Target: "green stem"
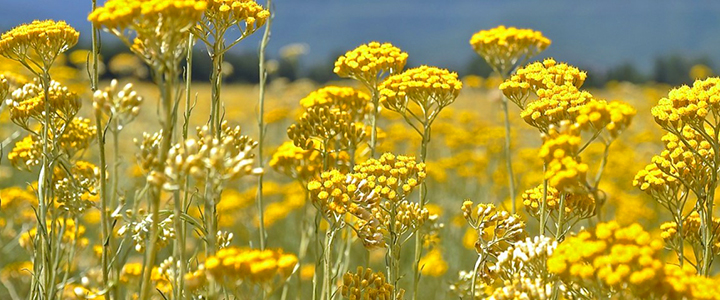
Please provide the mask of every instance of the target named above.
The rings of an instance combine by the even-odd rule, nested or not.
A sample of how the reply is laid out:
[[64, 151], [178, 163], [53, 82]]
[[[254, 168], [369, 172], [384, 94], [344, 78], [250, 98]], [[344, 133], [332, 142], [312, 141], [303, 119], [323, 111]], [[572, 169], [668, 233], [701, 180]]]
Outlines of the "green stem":
[[[545, 232], [546, 214], [547, 207], [546, 207], [548, 192], [548, 180], [544, 178], [543, 183], [543, 190], [542, 201], [540, 205], [541, 206], [539, 220], [539, 227], [540, 236], [544, 236]], [[547, 171], [547, 163], [543, 163], [543, 177]]]
[[[265, 135], [264, 111], [265, 97], [265, 91], [267, 79], [267, 75], [265, 61], [266, 48], [270, 38], [271, 28], [273, 18], [271, 13], [271, 16], [267, 21], [259, 51], [259, 72], [260, 76], [259, 81], [258, 118], [258, 131], [259, 136], [258, 147], [258, 155], [257, 159], [260, 169], [264, 169], [264, 155], [263, 150]], [[258, 177], [257, 190], [257, 206], [259, 218], [260, 247], [264, 250], [266, 246], [266, 231], [264, 221], [263, 185], [264, 176], [262, 172]], [[272, 0], [267, 0], [266, 6], [268, 10], [272, 10]]]
[[482, 255], [478, 254], [478, 257], [474, 266], [473, 270], [470, 293], [471, 292], [470, 296], [471, 298], [469, 299], [474, 300], [476, 297], [476, 285], [478, 270], [483, 260], [483, 259]]
[[[415, 243], [414, 266], [413, 270], [414, 274], [413, 279], [413, 300], [418, 300], [418, 288], [421, 275], [420, 270], [420, 260], [422, 253], [422, 235], [417, 229], [415, 237]], [[423, 126], [423, 133], [422, 137], [420, 159], [422, 163], [425, 163], [427, 158], [427, 150], [431, 136], [431, 130], [430, 123], [425, 123]], [[421, 211], [425, 206], [427, 194], [427, 188], [426, 183], [424, 180], [420, 186], [419, 201]]]
[[[151, 289], [151, 283], [150, 279], [157, 256], [158, 248], [156, 242], [159, 236], [159, 216], [162, 186], [154, 184], [151, 189], [150, 194], [151, 198], [150, 200], [152, 219], [149, 233], [150, 238], [147, 242], [147, 247], [140, 291], [140, 300], [145, 300], [150, 299]], [[164, 72], [160, 87], [161, 91], [162, 111], [163, 116], [162, 123], [163, 128], [161, 145], [159, 151], [158, 161], [163, 162], [167, 160], [169, 150], [172, 144], [172, 139], [175, 126], [175, 118], [173, 110], [173, 93], [175, 74], [173, 69]], [[165, 170], [159, 169], [153, 171], [161, 173]], [[213, 239], [216, 235], [212, 234]]]
[[504, 148], [506, 156], [506, 164], [509, 180], [509, 193], [511, 201], [512, 214], [516, 214], [515, 182], [515, 178], [512, 166], [511, 139], [511, 131], [510, 127], [509, 114], [508, 101], [506, 97], [502, 96], [502, 100], [504, 115], [505, 139]]
[[379, 94], [376, 87], [371, 89], [371, 94], [373, 106], [373, 110], [371, 122], [372, 129], [371, 134], [371, 140], [370, 144], [371, 154], [371, 158], [376, 158], [377, 136], [377, 120], [379, 116]]
[[[110, 218], [108, 208], [107, 185], [106, 171], [107, 167], [105, 148], [105, 143], [104, 126], [102, 120], [102, 113], [100, 109], [96, 109], [95, 112], [100, 164], [100, 188], [99, 199], [100, 197], [101, 224], [102, 228], [101, 232], [102, 250], [101, 258], [102, 276], [102, 286], [107, 288], [110, 287], [109, 276], [109, 254], [112, 250], [110, 242], [111, 237], [110, 230]], [[92, 31], [91, 35], [92, 45], [91, 57], [92, 61], [92, 72], [90, 77], [91, 85], [91, 90], [93, 93], [98, 90], [99, 74], [98, 66], [99, 46], [100, 38], [94, 24], [91, 27]], [[108, 299], [117, 299], [116, 289], [111, 287], [111, 291], [108, 295]], [[96, 0], [92, 0], [92, 10], [94, 11], [97, 5]], [[115, 176], [113, 181], [117, 180]]]
[[328, 229], [326, 233], [326, 237], [323, 262], [324, 266], [323, 281], [323, 286], [322, 290], [326, 292], [324, 299], [327, 300], [332, 300], [333, 291], [331, 282], [332, 282], [331, 260], [332, 252], [332, 244], [335, 234], [335, 230], [330, 223]]
[[563, 233], [564, 219], [564, 215], [566, 195], [565, 193], [562, 193], [560, 199], [559, 203], [558, 220], [556, 231], [555, 238], [558, 242], [563, 240], [563, 236], [561, 236]]

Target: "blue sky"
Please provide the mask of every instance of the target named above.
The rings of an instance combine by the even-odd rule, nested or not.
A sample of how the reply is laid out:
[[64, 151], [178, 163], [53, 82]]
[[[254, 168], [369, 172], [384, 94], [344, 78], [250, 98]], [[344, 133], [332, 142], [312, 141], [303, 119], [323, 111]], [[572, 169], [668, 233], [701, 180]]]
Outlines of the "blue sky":
[[[276, 16], [270, 48], [271, 55], [283, 46], [292, 43], [307, 43], [310, 49], [306, 62], [313, 63], [328, 59], [331, 54], [351, 49], [360, 44], [374, 40], [391, 42], [409, 53], [411, 62], [418, 64], [433, 64], [450, 68], [462, 68], [464, 62], [474, 55], [468, 43], [470, 36], [476, 31], [502, 25], [525, 27], [540, 30], [554, 42], [545, 54], [559, 60], [594, 68], [601, 68], [630, 61], [647, 70], [656, 56], [673, 53], [689, 56], [708, 55], [720, 65], [720, 1], [613, 0], [601, 1], [578, 1], [572, 0], [542, 1], [427, 0], [274, 0]], [[90, 8], [90, 0], [28, 0], [20, 1], [0, 0], [3, 8], [0, 12], [0, 29], [6, 30], [15, 25], [35, 19], [65, 19], [88, 37], [89, 24], [85, 20]], [[259, 34], [240, 45], [237, 51], [255, 51]]]

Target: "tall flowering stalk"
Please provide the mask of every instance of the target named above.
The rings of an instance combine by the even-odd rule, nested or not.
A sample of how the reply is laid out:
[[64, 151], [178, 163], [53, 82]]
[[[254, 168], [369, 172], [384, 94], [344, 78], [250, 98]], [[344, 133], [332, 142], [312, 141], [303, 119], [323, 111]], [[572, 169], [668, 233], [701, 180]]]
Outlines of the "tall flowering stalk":
[[[457, 74], [444, 69], [426, 66], [409, 69], [402, 73], [388, 77], [380, 86], [380, 101], [384, 107], [401, 115], [405, 120], [421, 137], [420, 162], [425, 163], [427, 159], [427, 150], [431, 137], [431, 127], [438, 115], [444, 108], [453, 103], [458, 96], [463, 85], [458, 79]], [[420, 260], [422, 249], [422, 234], [416, 234], [413, 299], [417, 299], [417, 289], [420, 278]], [[422, 210], [426, 203], [427, 188], [424, 182], [420, 185], [419, 205]]]
[[[266, 69], [266, 49], [270, 39], [272, 22], [272, 17], [268, 17], [267, 23], [260, 46], [259, 53], [259, 87], [258, 110], [258, 133], [259, 137], [258, 152], [258, 165], [261, 170], [265, 167], [264, 152], [264, 145], [266, 128], [265, 127], [265, 91], [268, 75]], [[265, 249], [265, 243], [266, 236], [264, 214], [263, 187], [264, 172], [258, 176], [256, 201], [258, 209], [260, 229], [259, 232], [261, 249]], [[269, 11], [272, 7], [272, 0], [267, 0], [266, 5]]]
[[[586, 78], [586, 73], [565, 63], [558, 63], [553, 59], [546, 59], [541, 62], [534, 62], [517, 70], [511, 77], [499, 86], [505, 97], [522, 110], [520, 115], [527, 124], [537, 129], [543, 138], [543, 145], [538, 154], [543, 161], [545, 175], [542, 185], [525, 191], [522, 195], [523, 203], [528, 211], [540, 220], [540, 235], [544, 235], [548, 218], [552, 218], [556, 223], [555, 237], [560, 241], [578, 220], [586, 219], [600, 213], [601, 195], [599, 185], [608, 158], [610, 146], [630, 124], [636, 112], [634, 108], [627, 104], [619, 101], [609, 102], [595, 98], [592, 94], [580, 89]], [[586, 179], [589, 166], [581, 161], [580, 154], [594, 141], [601, 141], [604, 147], [603, 159], [594, 178]], [[582, 133], [589, 133], [590, 138], [584, 141]]]
[[[63, 22], [48, 21], [36, 21], [16, 27], [0, 36], [0, 55], [20, 63], [37, 78], [39, 84], [33, 88], [27, 86], [21, 90], [20, 101], [15, 103], [11, 112], [13, 121], [33, 134], [42, 144], [42, 164], [38, 179], [38, 203], [37, 226], [39, 232], [34, 239], [39, 246], [36, 250], [34, 258], [33, 297], [51, 299], [55, 297], [56, 289], [56, 265], [52, 260], [53, 254], [59, 246], [48, 230], [55, 234], [55, 215], [49, 214], [53, 201], [53, 175], [59, 153], [58, 137], [61, 136], [77, 112], [79, 102], [76, 96], [59, 87], [50, 77], [50, 69], [58, 56], [76, 44], [80, 33]], [[31, 118], [41, 125], [40, 134], [34, 131], [28, 126]]]
[[153, 266], [157, 258], [160, 217], [160, 198], [163, 176], [162, 162], [166, 161], [172, 144], [177, 116], [176, 106], [179, 99], [175, 94], [176, 82], [178, 78], [180, 62], [186, 54], [190, 31], [200, 19], [207, 6], [206, 1], [185, 1], [149, 0], [145, 1], [131, 0], [108, 0], [103, 7], [96, 8], [87, 18], [96, 26], [104, 28], [122, 41], [137, 55], [151, 67], [153, 78], [158, 86], [161, 97], [160, 121], [162, 130], [156, 145], [157, 163], [149, 168], [148, 181], [151, 185], [149, 202], [151, 216], [150, 237], [147, 241], [147, 251], [140, 290], [140, 300], [149, 299], [151, 290], [150, 281]]
[[373, 110], [370, 121], [372, 129], [370, 142], [371, 158], [376, 158], [377, 138], [377, 123], [380, 107], [380, 85], [385, 78], [398, 73], [402, 71], [407, 61], [408, 54], [389, 43], [384, 43], [373, 42], [359, 46], [339, 57], [335, 63], [334, 72], [341, 77], [353, 78], [363, 84], [371, 93], [371, 101], [373, 105]]
[[[551, 41], [543, 36], [541, 32], [528, 29], [520, 29], [513, 27], [499, 26], [489, 30], [482, 30], [474, 34], [471, 38], [470, 43], [474, 50], [489, 64], [496, 74], [504, 80], [508, 78], [513, 69], [518, 65], [522, 65], [532, 57], [540, 53], [550, 45]], [[516, 213], [515, 194], [515, 178], [512, 166], [512, 158], [510, 138], [510, 132], [509, 113], [507, 100], [504, 96], [502, 100], [505, 124], [505, 143], [506, 163], [509, 180], [509, 195], [511, 200], [512, 212]]]
[[[210, 0], [208, 4], [202, 19], [194, 32], [197, 37], [205, 44], [212, 62], [212, 70], [210, 79], [212, 88], [211, 95], [211, 112], [208, 124], [211, 135], [220, 138], [221, 134], [221, 110], [224, 106], [221, 100], [222, 72], [225, 53], [262, 26], [270, 16], [268, 11], [254, 1], [248, 0]], [[211, 188], [206, 185], [205, 198], [205, 218], [207, 230], [213, 234], [217, 231], [217, 199], [213, 198], [212, 194], [220, 195], [207, 189]], [[225, 40], [225, 34], [233, 28], [237, 28], [241, 32], [240, 37], [229, 43]], [[217, 250], [214, 239], [208, 239], [208, 254], [212, 254]], [[262, 249], [266, 245], [262, 236], [260, 242]], [[261, 235], [264, 235], [263, 225], [261, 221]]]
[[[671, 90], [666, 98], [662, 98], [652, 109], [655, 122], [668, 132], [663, 138], [665, 148], [660, 155], [654, 156], [651, 164], [637, 174], [634, 184], [651, 195], [655, 199], [673, 214], [674, 224], [663, 225], [667, 227], [676, 226], [679, 239], [673, 243], [672, 233], [665, 233], [670, 245], [678, 254], [680, 261], [685, 260], [682, 253], [685, 240], [693, 244], [693, 248], [696, 252], [696, 266], [698, 274], [709, 276], [712, 264], [716, 254], [715, 248], [717, 233], [716, 219], [713, 217], [715, 193], [718, 185], [718, 166], [720, 162], [720, 140], [718, 136], [720, 121], [718, 114], [720, 110], [717, 99], [720, 94], [720, 78], [710, 78], [703, 80], [696, 80], [692, 86], [684, 86]], [[693, 200], [695, 203], [690, 213], [684, 211], [686, 203]]]

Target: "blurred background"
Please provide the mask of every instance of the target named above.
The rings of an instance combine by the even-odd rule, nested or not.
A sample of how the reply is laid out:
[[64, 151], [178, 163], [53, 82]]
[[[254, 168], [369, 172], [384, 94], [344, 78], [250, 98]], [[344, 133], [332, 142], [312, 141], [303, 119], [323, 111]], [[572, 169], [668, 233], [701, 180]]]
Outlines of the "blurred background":
[[[694, 66], [703, 66], [713, 70], [720, 67], [720, 36], [716, 33], [720, 25], [720, 2], [707, 0], [692, 1], [616, 0], [578, 3], [570, 0], [551, 1], [417, 0], [374, 0], [352, 1], [304, 0], [278, 0], [274, 2], [275, 21], [269, 51], [277, 76], [293, 80], [304, 76], [320, 83], [336, 79], [331, 66], [338, 55], [368, 41], [391, 42], [410, 54], [409, 65], [431, 64], [457, 71], [462, 76], [473, 74], [486, 77], [491, 71], [472, 50], [468, 43], [469, 37], [476, 31], [501, 25], [531, 28], [542, 32], [554, 42], [543, 54], [588, 70], [591, 75], [586, 85], [600, 87], [609, 81], [656, 82], [674, 85], [692, 82], [688, 72]], [[90, 7], [90, 0], [35, 0], [17, 1], [1, 0], [0, 29], [4, 31], [16, 25], [38, 19], [63, 19], [82, 32], [80, 48], [89, 48], [89, 24], [86, 20]], [[233, 74], [225, 78], [231, 82], [257, 82], [257, 46], [262, 34], [255, 34], [236, 47], [227, 60], [233, 67]], [[126, 48], [109, 35], [104, 41], [103, 53], [106, 62]], [[195, 76], [199, 79], [208, 79], [207, 68], [198, 67]], [[199, 61], [208, 61], [201, 48], [196, 54]], [[119, 75], [109, 69], [108, 78]]]

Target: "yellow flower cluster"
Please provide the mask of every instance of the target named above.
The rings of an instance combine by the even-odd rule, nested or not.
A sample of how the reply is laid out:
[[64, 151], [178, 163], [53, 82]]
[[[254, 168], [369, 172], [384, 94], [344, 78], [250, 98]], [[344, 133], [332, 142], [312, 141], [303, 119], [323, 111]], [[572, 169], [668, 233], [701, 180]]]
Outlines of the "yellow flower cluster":
[[664, 269], [664, 282], [657, 288], [665, 293], [664, 299], [686, 299], [709, 300], [716, 300], [720, 299], [720, 285], [718, 285], [716, 279], [697, 275], [693, 270], [683, 269], [673, 265], [666, 265]]
[[4, 56], [11, 59], [24, 62], [33, 55], [38, 55], [41, 61], [39, 63], [45, 68], [49, 68], [56, 57], [78, 43], [79, 34], [76, 30], [63, 21], [56, 22], [52, 20], [38, 21], [36, 20], [29, 24], [24, 24], [2, 34], [0, 38], [0, 55]]
[[402, 73], [388, 77], [379, 87], [380, 95], [380, 101], [387, 109], [397, 112], [403, 113], [410, 108], [409, 102], [415, 103], [419, 107], [427, 114], [436, 113], [453, 102], [459, 94], [462, 87], [462, 83], [458, 78], [458, 74], [447, 70], [434, 67], [424, 66], [409, 69]]
[[543, 136], [544, 141], [539, 153], [539, 157], [547, 164], [547, 170], [544, 178], [548, 180], [548, 184], [561, 192], [582, 193], [588, 168], [587, 164], [582, 163], [577, 155], [581, 140], [574, 130], [568, 129], [566, 133], [562, 133], [554, 130]]
[[41, 143], [37, 141], [34, 135], [29, 135], [15, 143], [14, 148], [8, 154], [8, 159], [14, 167], [27, 170], [36, 165], [39, 164], [42, 157]]
[[293, 141], [295, 145], [307, 150], [319, 150], [323, 152], [328, 153], [334, 150], [346, 150], [352, 148], [357, 148], [360, 143], [366, 138], [365, 125], [355, 122], [353, 116], [347, 112], [320, 106], [310, 106], [303, 114], [298, 122], [290, 126], [287, 130], [288, 137]]
[[[666, 222], [661, 225], [661, 236], [666, 243], [675, 249], [679, 249], [680, 242], [683, 240], [698, 248], [696, 250], [701, 251], [703, 242], [703, 238], [702, 237], [703, 231], [701, 227], [701, 215], [696, 211], [694, 211], [683, 220], [682, 233], [678, 234], [678, 224], [675, 222]], [[713, 228], [712, 233], [713, 237], [712, 244], [713, 253], [720, 251], [720, 229], [720, 219], [716, 218], [712, 218], [712, 224], [708, 225]]]
[[518, 69], [510, 78], [502, 83], [499, 87], [506, 97], [512, 101], [522, 109], [526, 107], [526, 102], [531, 92], [537, 94], [541, 90], [551, 89], [556, 86], [573, 86], [578, 89], [582, 86], [586, 79], [587, 73], [565, 63], [557, 63], [552, 57], [539, 62], [535, 62]]
[[37, 199], [35, 195], [29, 191], [16, 186], [0, 189], [0, 199], [3, 199], [0, 203], [0, 208], [4, 211], [11, 211], [16, 208], [28, 205], [37, 205]]
[[645, 299], [655, 292], [654, 288], [662, 278], [664, 265], [659, 259], [660, 252], [663, 246], [661, 242], [651, 239], [650, 235], [638, 223], [627, 227], [621, 227], [616, 221], [598, 224], [594, 231], [582, 231], [576, 236], [570, 237], [558, 246], [556, 250], [547, 261], [548, 271], [559, 276], [566, 283], [574, 283], [586, 288], [598, 296], [613, 293], [621, 293], [621, 295], [631, 295]]
[[322, 167], [322, 156], [316, 151], [306, 150], [297, 146], [291, 141], [287, 141], [282, 144], [273, 155], [269, 163], [269, 166], [281, 173], [305, 183], [314, 177], [318, 175]]
[[575, 124], [582, 130], [586, 130], [592, 132], [600, 131], [604, 128], [609, 132], [612, 138], [616, 137], [625, 129], [629, 126], [636, 112], [633, 107], [623, 102], [614, 102], [608, 103], [605, 101], [600, 100], [598, 101], [590, 101], [579, 109]]
[[365, 93], [350, 87], [328, 86], [314, 91], [304, 98], [300, 100], [300, 104], [304, 109], [317, 106], [333, 110], [348, 112], [354, 122], [362, 122], [372, 109], [370, 96]]
[[581, 107], [590, 102], [595, 101], [594, 97], [588, 92], [579, 90], [571, 85], [557, 85], [547, 89], [540, 89], [537, 93], [538, 99], [527, 104], [520, 115], [528, 124], [544, 132], [548, 131], [551, 125], [557, 126], [564, 121], [575, 121]]
[[73, 157], [75, 154], [88, 148], [90, 145], [96, 138], [97, 127], [91, 124], [91, 120], [84, 118], [73, 118], [68, 124], [60, 136], [57, 140], [57, 144], [69, 157]]
[[[121, 32], [127, 28], [148, 26], [147, 30], [157, 30], [157, 34], [165, 34], [173, 31], [165, 31], [160, 28], [153, 28], [151, 25], [163, 24], [167, 29], [172, 29], [176, 31], [186, 28], [200, 19], [207, 6], [206, 1], [186, 0], [179, 1], [163, 0], [108, 0], [103, 7], [99, 7], [89, 14], [88, 20], [99, 27], [103, 26], [110, 29], [117, 29]], [[178, 26], [173, 29], [172, 25]]]
[[540, 31], [536, 31], [529, 29], [521, 29], [514, 27], [506, 27], [501, 25], [495, 28], [487, 30], [482, 30], [474, 34], [470, 40], [470, 44], [477, 53], [482, 57], [494, 68], [499, 72], [503, 72], [502, 77], [521, 59], [527, 59], [538, 54], [547, 48], [551, 42], [548, 38], [544, 37]]
[[[422, 207], [417, 203], [410, 202], [406, 200], [398, 202], [382, 202], [380, 207], [374, 207], [372, 210], [373, 216], [382, 223], [381, 231], [386, 231], [391, 232], [399, 236], [408, 232], [412, 232], [420, 227], [431, 218], [428, 210]], [[391, 223], [393, 219], [395, 223]]]
[[[565, 194], [564, 211], [566, 220], [575, 217], [582, 219], [588, 218], [594, 215], [596, 206], [596, 202], [592, 195], [583, 193], [577, 194]], [[540, 212], [541, 204], [543, 197], [543, 184], [536, 187], [525, 191], [522, 195], [523, 203], [526, 209], [531, 215], [538, 216]], [[546, 197], [546, 203], [545, 210], [554, 215], [558, 213], [561, 194], [555, 187], [548, 186]]]
[[343, 297], [353, 300], [376, 300], [395, 299], [402, 300], [404, 296], [404, 290], [400, 289], [396, 291], [394, 286], [387, 282], [385, 275], [381, 272], [375, 273], [369, 268], [358, 267], [357, 272], [353, 273], [349, 272], [343, 275], [342, 284], [340, 288], [340, 292]]
[[[45, 92], [42, 85], [35, 83], [29, 83], [12, 92], [12, 97], [13, 103], [10, 108], [11, 120], [18, 125], [26, 129], [30, 127], [28, 122], [31, 118], [39, 122], [44, 123], [45, 119]], [[78, 95], [72, 92], [66, 87], [53, 80], [48, 87], [49, 110], [51, 114], [51, 122], [56, 118], [67, 121], [76, 115], [81, 105], [80, 99]]]
[[657, 105], [652, 108], [651, 112], [658, 124], [665, 128], [675, 128], [680, 129], [683, 124], [688, 124], [698, 130], [703, 127], [703, 122], [708, 116], [717, 115], [720, 111], [720, 78], [714, 77], [703, 80], [696, 80], [692, 86], [681, 86], [670, 91], [667, 98], [662, 98]]
[[660, 154], [653, 157], [651, 163], [637, 173], [634, 179], [633, 184], [652, 196], [657, 200], [667, 203], [673, 200], [680, 186], [680, 180], [691, 185], [703, 185], [704, 180], [710, 177], [712, 171], [707, 168], [705, 161], [714, 161], [714, 151], [711, 144], [703, 136], [712, 136], [712, 129], [707, 127], [705, 135], [690, 127], [684, 127], [679, 135], [671, 132], [664, 135], [661, 140], [665, 143], [665, 148]]
[[240, 281], [249, 281], [260, 285], [270, 283], [277, 279], [284, 280], [292, 274], [298, 262], [298, 258], [294, 255], [284, 253], [280, 250], [263, 250], [228, 247], [220, 250], [213, 256], [207, 258], [204, 265], [204, 269], [213, 280], [222, 284], [233, 285]]
[[360, 46], [353, 50], [347, 52], [338, 58], [334, 67], [334, 73], [341, 77], [349, 77], [357, 80], [370, 87], [375, 87], [383, 77], [398, 73], [403, 69], [407, 61], [408, 54], [389, 43], [372, 42]]
[[381, 197], [390, 201], [400, 201], [406, 199], [413, 189], [423, 182], [427, 176], [425, 163], [416, 163], [415, 157], [399, 155], [397, 156], [390, 153], [385, 153], [378, 159], [371, 159], [355, 166], [354, 170], [358, 178], [367, 182], [368, 187]]
[[204, 18], [206, 22], [212, 24], [213, 28], [223, 31], [235, 25], [239, 26], [242, 21], [245, 26], [241, 30], [243, 36], [248, 36], [264, 25], [270, 16], [270, 12], [253, 0], [208, 0]]
[[318, 180], [314, 180], [308, 183], [307, 188], [310, 193], [311, 199], [316, 206], [327, 220], [333, 223], [341, 221], [344, 217], [346, 213], [357, 214], [364, 208], [373, 206], [378, 203], [377, 195], [373, 192], [368, 183], [359, 179], [355, 174], [344, 174], [335, 169], [321, 174]]

